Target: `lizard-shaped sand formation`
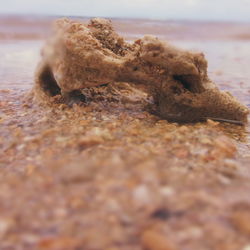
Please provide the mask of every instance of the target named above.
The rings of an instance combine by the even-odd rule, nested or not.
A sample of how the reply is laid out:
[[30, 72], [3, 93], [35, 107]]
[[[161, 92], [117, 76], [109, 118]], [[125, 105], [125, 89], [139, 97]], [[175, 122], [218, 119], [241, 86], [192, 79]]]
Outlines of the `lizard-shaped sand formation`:
[[115, 32], [110, 21], [97, 18], [91, 20], [88, 25], [75, 21], [63, 19], [57, 21], [52, 37], [48, 40], [42, 51], [42, 59], [37, 70], [35, 80], [35, 91], [52, 96], [62, 94], [66, 103], [78, 102], [84, 99], [80, 91], [82, 89], [115, 82], [126, 82], [146, 86], [153, 98], [160, 116], [170, 121], [185, 122], [195, 122], [209, 118], [232, 121], [244, 124], [247, 120], [248, 108], [241, 104], [232, 96], [228, 93], [219, 91], [215, 84], [207, 76], [207, 62], [202, 53], [195, 53], [179, 49], [152, 36], [145, 36], [131, 44], [127, 42]]

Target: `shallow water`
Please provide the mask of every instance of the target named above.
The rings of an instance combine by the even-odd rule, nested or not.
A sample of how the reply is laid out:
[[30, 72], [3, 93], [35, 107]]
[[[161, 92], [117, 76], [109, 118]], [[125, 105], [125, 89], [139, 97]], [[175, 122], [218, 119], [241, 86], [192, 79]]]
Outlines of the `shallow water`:
[[0, 86], [2, 89], [15, 88], [25, 89], [31, 87], [33, 83], [33, 77], [35, 68], [39, 60], [39, 54], [40, 48], [42, 44], [42, 41], [28, 41], [9, 40], [5, 41], [0, 41], [0, 55], [1, 59], [0, 64]]

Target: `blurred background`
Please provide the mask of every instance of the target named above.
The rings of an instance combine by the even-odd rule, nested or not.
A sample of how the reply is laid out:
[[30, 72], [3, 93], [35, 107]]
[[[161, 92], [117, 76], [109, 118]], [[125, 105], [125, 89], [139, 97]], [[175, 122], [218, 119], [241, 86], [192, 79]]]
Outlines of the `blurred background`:
[[241, 21], [250, 21], [250, 0], [70, 0], [72, 1], [64, 0], [10, 0], [6, 1], [0, 0], [3, 2], [0, 7], [0, 13], [5, 14], [28, 14], [51, 15], [59, 15], [84, 16], [88, 17], [93, 16], [111, 17], [132, 18], [167, 19], [171, 19], [206, 20]]

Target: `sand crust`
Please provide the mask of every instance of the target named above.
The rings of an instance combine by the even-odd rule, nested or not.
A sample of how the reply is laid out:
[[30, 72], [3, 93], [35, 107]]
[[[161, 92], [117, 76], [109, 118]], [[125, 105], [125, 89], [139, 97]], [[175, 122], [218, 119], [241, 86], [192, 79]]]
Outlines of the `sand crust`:
[[215, 84], [207, 76], [207, 62], [202, 53], [195, 53], [179, 49], [152, 36], [145, 36], [131, 44], [127, 42], [115, 32], [110, 21], [103, 19], [92, 19], [88, 25], [67, 19], [57, 20], [54, 30], [54, 34], [47, 42], [42, 51], [42, 60], [38, 67], [35, 80], [36, 84], [35, 92], [43, 92], [50, 96], [61, 94], [67, 103], [80, 102], [85, 100], [80, 91], [89, 87], [94, 87], [115, 82], [124, 82], [133, 83], [139, 88], [143, 87], [153, 98], [159, 115], [171, 121], [188, 122], [204, 121], [208, 118], [212, 119], [233, 121], [244, 124], [247, 120], [248, 109], [228, 93], [219, 91]]

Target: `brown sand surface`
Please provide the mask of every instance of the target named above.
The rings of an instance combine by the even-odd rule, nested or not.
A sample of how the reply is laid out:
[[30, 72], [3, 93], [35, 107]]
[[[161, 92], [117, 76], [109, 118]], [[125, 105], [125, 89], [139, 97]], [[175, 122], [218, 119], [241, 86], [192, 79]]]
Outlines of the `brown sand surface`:
[[[82, 107], [76, 106], [69, 108], [55, 99], [50, 105], [42, 105], [34, 102], [29, 92], [33, 84], [34, 70], [39, 59], [39, 51], [52, 18], [20, 17], [1, 16], [0, 21], [0, 215], [0, 249], [143, 249], [156, 250], [181, 249], [250, 250], [250, 147], [249, 124], [245, 127], [210, 121], [203, 123], [179, 125], [162, 120], [149, 108], [151, 100], [141, 91], [131, 94], [126, 84], [107, 86], [92, 89], [88, 103]], [[229, 91], [250, 108], [250, 75], [249, 71], [250, 57], [250, 24], [242, 23], [207, 23], [141, 20], [114, 20], [115, 28], [130, 41], [144, 34], [153, 34], [170, 41], [180, 47], [204, 52], [209, 62], [209, 75], [221, 89]]]

